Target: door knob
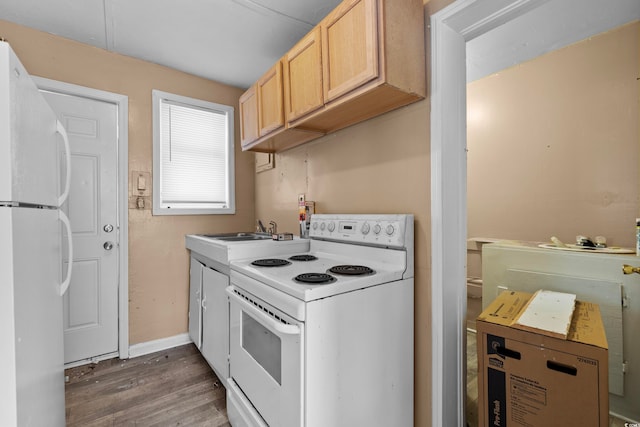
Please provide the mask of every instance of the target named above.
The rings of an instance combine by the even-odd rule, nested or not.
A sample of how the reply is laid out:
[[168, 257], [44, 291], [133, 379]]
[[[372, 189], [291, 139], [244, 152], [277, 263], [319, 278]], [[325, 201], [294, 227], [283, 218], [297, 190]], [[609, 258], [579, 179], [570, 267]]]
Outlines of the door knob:
[[115, 227], [111, 224], [106, 224], [105, 226], [104, 224], [103, 230], [108, 233], [112, 232], [114, 228]]
[[113, 242], [108, 241], [104, 243], [103, 246], [105, 250], [112, 250], [114, 244], [113, 243]]
[[627, 264], [623, 265], [623, 273], [626, 275], [634, 273], [636, 273], [640, 274], [640, 267], [634, 267], [630, 265], [625, 265]]

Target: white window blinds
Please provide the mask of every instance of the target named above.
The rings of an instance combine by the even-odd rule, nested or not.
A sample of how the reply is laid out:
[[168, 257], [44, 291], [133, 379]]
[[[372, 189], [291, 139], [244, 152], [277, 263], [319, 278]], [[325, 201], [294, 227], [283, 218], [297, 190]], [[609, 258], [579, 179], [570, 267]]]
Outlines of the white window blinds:
[[[226, 213], [232, 206], [232, 176], [231, 163], [233, 146], [230, 142], [233, 131], [232, 123], [233, 108], [216, 104], [197, 102], [201, 105], [187, 104], [182, 96], [180, 100], [170, 99], [164, 94], [154, 90], [154, 98], [158, 95], [157, 103], [159, 127], [156, 131], [159, 135], [159, 141], [154, 141], [154, 150], [159, 149], [160, 153], [154, 153], [154, 158], [158, 158], [160, 164], [154, 164], [154, 175], [155, 193], [159, 193], [158, 207], [154, 197], [154, 214], [207, 213]], [[159, 179], [156, 185], [156, 178], [159, 171]], [[225, 212], [214, 212], [221, 209]]]

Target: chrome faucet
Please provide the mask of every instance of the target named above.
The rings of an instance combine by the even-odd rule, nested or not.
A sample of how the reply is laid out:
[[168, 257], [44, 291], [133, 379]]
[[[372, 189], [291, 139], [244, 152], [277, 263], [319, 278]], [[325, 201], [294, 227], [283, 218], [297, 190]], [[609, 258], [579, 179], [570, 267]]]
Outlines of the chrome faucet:
[[277, 234], [277, 223], [274, 221], [270, 221], [269, 224], [270, 225], [269, 229], [269, 233], [272, 234]]

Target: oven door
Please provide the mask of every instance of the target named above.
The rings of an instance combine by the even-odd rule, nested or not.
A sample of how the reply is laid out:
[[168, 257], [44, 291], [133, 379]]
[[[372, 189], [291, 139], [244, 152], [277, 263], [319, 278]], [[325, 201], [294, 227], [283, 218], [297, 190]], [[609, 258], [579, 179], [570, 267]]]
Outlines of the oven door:
[[268, 425], [286, 427], [303, 426], [303, 383], [304, 323], [299, 322], [249, 293], [233, 285], [227, 287], [226, 291], [230, 298], [230, 376]]

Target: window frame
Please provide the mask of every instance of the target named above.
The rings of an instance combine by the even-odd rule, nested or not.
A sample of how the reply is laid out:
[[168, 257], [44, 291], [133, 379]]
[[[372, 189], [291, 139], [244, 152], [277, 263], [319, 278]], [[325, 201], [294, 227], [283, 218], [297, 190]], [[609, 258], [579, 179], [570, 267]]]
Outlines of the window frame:
[[[153, 215], [200, 215], [235, 214], [235, 169], [234, 152], [235, 148], [234, 133], [234, 107], [170, 93], [154, 89], [152, 93], [153, 119], [153, 199]], [[174, 204], [170, 207], [164, 205], [161, 199], [162, 166], [161, 121], [161, 105], [165, 102], [181, 104], [186, 107], [223, 112], [226, 114], [227, 133], [226, 180], [227, 207], [213, 207], [209, 206], [200, 208], [191, 206], [187, 207], [180, 207], [180, 203]]]

